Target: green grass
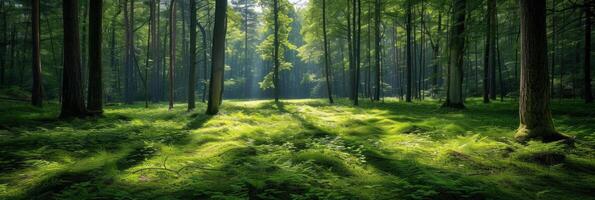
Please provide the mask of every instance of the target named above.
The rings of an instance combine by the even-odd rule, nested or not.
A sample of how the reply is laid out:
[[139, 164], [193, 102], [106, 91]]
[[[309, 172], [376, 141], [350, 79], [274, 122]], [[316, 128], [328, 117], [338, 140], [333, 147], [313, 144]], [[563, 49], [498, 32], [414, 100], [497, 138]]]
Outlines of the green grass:
[[595, 107], [576, 102], [552, 103], [556, 129], [577, 139], [574, 149], [558, 143], [546, 144], [535, 142], [523, 145], [512, 142], [512, 136], [518, 125], [517, 105], [510, 102], [496, 102], [486, 105], [477, 100], [470, 100], [463, 111], [440, 109], [436, 101], [405, 103], [392, 100], [382, 103], [364, 103], [359, 107], [352, 107], [346, 99], [332, 105], [316, 99], [283, 101], [280, 105], [269, 101], [225, 101], [221, 114], [211, 117], [204, 115], [205, 105], [200, 103], [196, 112], [185, 112], [185, 105], [179, 103], [173, 111], [167, 111], [166, 105], [153, 105], [147, 110], [142, 105], [126, 106], [122, 105], [108, 106], [104, 118], [57, 121], [58, 106], [53, 104], [40, 109], [12, 101], [0, 101], [0, 199], [290, 199], [592, 199], [595, 186]]

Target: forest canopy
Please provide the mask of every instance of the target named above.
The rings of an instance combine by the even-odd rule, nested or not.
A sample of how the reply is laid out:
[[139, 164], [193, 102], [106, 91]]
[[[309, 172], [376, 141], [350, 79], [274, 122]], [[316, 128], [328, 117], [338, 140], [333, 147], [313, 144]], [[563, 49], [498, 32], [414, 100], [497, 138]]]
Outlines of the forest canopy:
[[61, 0], [1, 0], [0, 5], [0, 199], [425, 199], [590, 199], [595, 188], [595, 108], [593, 104], [592, 28], [595, 9], [595, 0]]

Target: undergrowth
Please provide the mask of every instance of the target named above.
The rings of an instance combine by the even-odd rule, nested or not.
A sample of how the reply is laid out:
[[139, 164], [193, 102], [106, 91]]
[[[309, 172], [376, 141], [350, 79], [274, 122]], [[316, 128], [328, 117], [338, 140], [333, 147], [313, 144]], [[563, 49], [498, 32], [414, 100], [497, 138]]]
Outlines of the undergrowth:
[[545, 144], [536, 142], [517, 144], [511, 140], [518, 123], [516, 104], [511, 102], [496, 102], [486, 105], [477, 100], [468, 101], [466, 111], [442, 110], [435, 101], [405, 103], [389, 99], [384, 103], [364, 103], [359, 107], [353, 107], [346, 99], [330, 106], [323, 100], [291, 100], [276, 104], [270, 101], [225, 101], [221, 114], [212, 117], [204, 115], [205, 104], [199, 104], [195, 112], [187, 113], [182, 103], [169, 112], [165, 105], [158, 104], [146, 109], [141, 105], [108, 105], [104, 117], [65, 121], [57, 120], [58, 105], [50, 104], [37, 108], [13, 101], [0, 101], [0, 199], [295, 199], [591, 199], [595, 186], [595, 108], [576, 102], [553, 103], [555, 123], [559, 131], [577, 138], [574, 147], [556, 143]]

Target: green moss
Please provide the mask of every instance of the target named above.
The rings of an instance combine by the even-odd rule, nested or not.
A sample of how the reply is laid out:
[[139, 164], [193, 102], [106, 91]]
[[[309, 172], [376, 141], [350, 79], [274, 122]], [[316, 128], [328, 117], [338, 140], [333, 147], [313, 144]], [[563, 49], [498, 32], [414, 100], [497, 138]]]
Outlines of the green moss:
[[518, 125], [516, 104], [512, 102], [494, 102], [488, 105], [473, 99], [467, 102], [465, 110], [444, 110], [434, 101], [403, 103], [393, 99], [386, 99], [386, 103], [369, 103], [364, 101], [360, 107], [353, 107], [347, 99], [340, 99], [333, 105], [328, 105], [324, 99], [289, 100], [279, 104], [268, 101], [225, 101], [221, 114], [211, 117], [203, 114], [206, 105], [199, 103], [195, 112], [186, 112], [185, 105], [178, 103], [173, 111], [168, 111], [166, 105], [156, 104], [147, 109], [140, 105], [108, 105], [104, 117], [61, 121], [57, 119], [59, 107], [51, 102], [41, 109], [13, 101], [0, 101], [0, 199], [28, 199], [33, 197], [56, 199], [235, 199], [258, 198], [281, 199], [588, 199], [595, 188], [595, 135], [594, 108], [574, 102], [552, 104], [556, 127], [560, 132], [576, 137], [577, 142], [573, 148], [557, 144], [530, 143], [525, 146], [514, 142], [513, 135]]

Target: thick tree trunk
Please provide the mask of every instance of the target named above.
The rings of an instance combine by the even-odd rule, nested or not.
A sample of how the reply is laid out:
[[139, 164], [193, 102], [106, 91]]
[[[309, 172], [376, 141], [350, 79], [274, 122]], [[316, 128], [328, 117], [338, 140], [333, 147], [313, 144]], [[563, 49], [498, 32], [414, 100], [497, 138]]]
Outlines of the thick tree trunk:
[[5, 75], [7, 68], [7, 62], [6, 62], [8, 55], [8, 51], [7, 47], [9, 43], [8, 42], [8, 27], [7, 16], [8, 14], [6, 6], [3, 2], [2, 5], [2, 16], [3, 22], [2, 20], [3, 30], [2, 45], [0, 48], [2, 51], [0, 54], [0, 86], [4, 86], [6, 84]]
[[79, 30], [78, 0], [63, 0], [63, 16], [64, 38], [64, 55], [63, 86], [62, 91], [63, 97], [60, 118], [83, 117], [87, 114], [84, 104], [81, 76], [81, 72]]
[[212, 66], [210, 84], [208, 105], [207, 112], [208, 115], [214, 115], [218, 113], [219, 109], [220, 102], [222, 102], [222, 94], [224, 73], [225, 57], [225, 41], [227, 25], [226, 22], [226, 18], [227, 0], [216, 0], [215, 19], [212, 50]]
[[87, 108], [89, 111], [98, 114], [103, 113], [103, 99], [102, 70], [102, 22], [103, 0], [90, 0], [89, 23], [89, 84]]
[[200, 22], [197, 22], [197, 24], [201, 33], [202, 43], [203, 73], [203, 91], [202, 102], [205, 103], [206, 101], [208, 84], [207, 79], [208, 81], [208, 60], [207, 53], [208, 49], [207, 40], [207, 36], [205, 28], [202, 26]]
[[546, 1], [520, 0], [520, 14], [521, 36], [520, 34], [521, 58], [520, 95], [519, 104], [520, 125], [515, 136], [516, 140], [522, 142], [533, 139], [540, 139], [546, 142], [568, 138], [557, 132], [554, 127], [550, 107], [550, 93], [548, 77], [547, 52], [546, 25]]
[[406, 102], [411, 102], [412, 98], [412, 59], [413, 61], [412, 54], [412, 4], [411, 0], [407, 0], [407, 21], [406, 26], [407, 38], [406, 57], [407, 55], [406, 61], [407, 59], [406, 74], [407, 83], [406, 90]]
[[331, 81], [329, 77], [330, 76], [329, 63], [329, 54], [328, 47], [329, 47], [327, 35], [326, 18], [326, 0], [322, 0], [322, 5], [323, 25], [323, 29], [324, 49], [324, 57], [325, 73], [327, 88], [327, 93], [329, 100], [330, 104], [334, 103], [333, 97], [332, 94], [332, 90]]
[[447, 85], [447, 92], [446, 101], [443, 106], [453, 108], [464, 108], [463, 85], [463, 77], [464, 75], [463, 70], [464, 60], [465, 38], [465, 29], [466, 7], [466, 0], [455, 0], [454, 5], [453, 19], [454, 19], [451, 31], [450, 52], [450, 60], [448, 68]]
[[188, 111], [191, 111], [195, 109], [195, 97], [196, 75], [196, 38], [197, 34], [196, 27], [197, 22], [196, 5], [196, 0], [190, 0], [189, 10], [190, 14], [190, 54], [189, 67], [188, 94]]
[[169, 81], [169, 90], [168, 94], [169, 104], [169, 110], [172, 110], [174, 107], [174, 76], [175, 72], [174, 69], [176, 58], [175, 51], [176, 53], [176, 4], [175, 0], [171, 0], [170, 11], [170, 16], [169, 27], [170, 39], [169, 60], [170, 58], [169, 69], [169, 73], [168, 77]]
[[274, 50], [273, 54], [274, 64], [274, 73], [273, 77], [274, 89], [275, 102], [279, 102], [279, 69], [280, 65], [279, 56], [279, 4], [278, 0], [273, 0], [274, 2], [273, 6], [275, 7], [273, 8], [274, 14]]
[[32, 57], [33, 59], [32, 68], [33, 83], [32, 87], [32, 105], [39, 107], [41, 107], [43, 98], [42, 81], [41, 69], [40, 46], [40, 0], [32, 0], [32, 16], [31, 14], [32, 22], [32, 42], [33, 40]]
[[361, 0], [354, 0], [354, 53], [355, 67], [355, 71], [354, 100], [354, 105], [359, 105], [359, 95], [360, 79], [361, 59], [360, 61], [361, 45]]
[[495, 81], [496, 53], [496, 37], [495, 37], [497, 18], [496, 10], [497, 5], [496, 0], [488, 0], [488, 6], [486, 19], [487, 19], [486, 37], [484, 63], [484, 79], [483, 83], [484, 87], [484, 92], [483, 99], [484, 103], [489, 103], [491, 99], [495, 99], [496, 96], [495, 91]]
[[586, 103], [593, 103], [593, 98], [591, 80], [592, 82], [591, 73], [591, 55], [592, 57], [591, 48], [591, 35], [592, 29], [593, 11], [592, 9], [595, 5], [593, 0], [584, 0], [585, 23], [584, 42], [584, 64], [583, 62], [584, 68], [584, 98]]
[[380, 101], [381, 83], [381, 50], [382, 52], [381, 45], [381, 34], [380, 30], [381, 22], [381, 0], [375, 0], [375, 56], [376, 76], [374, 100], [376, 101]]

